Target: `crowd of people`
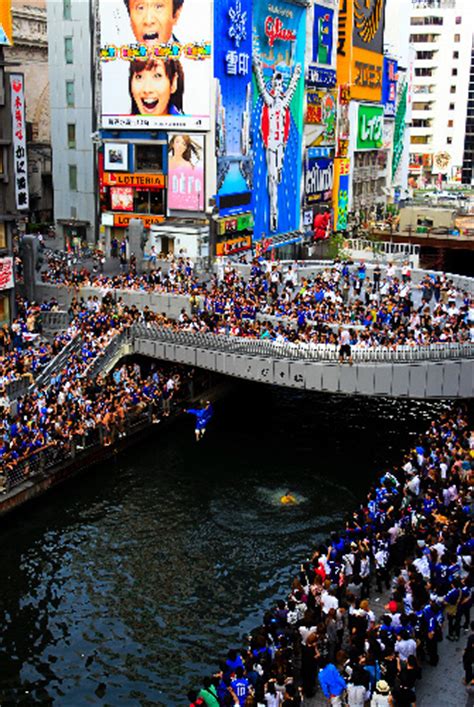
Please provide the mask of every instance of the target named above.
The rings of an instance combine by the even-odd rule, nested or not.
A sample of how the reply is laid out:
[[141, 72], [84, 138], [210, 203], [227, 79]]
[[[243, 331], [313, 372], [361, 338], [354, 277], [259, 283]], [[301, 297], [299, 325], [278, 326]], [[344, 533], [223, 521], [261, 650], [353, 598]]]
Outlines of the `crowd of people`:
[[[425, 664], [438, 665], [438, 643], [443, 640], [459, 641], [462, 633], [472, 629], [464, 656], [465, 682], [473, 691], [474, 622], [471, 626], [473, 529], [471, 520], [474, 442], [466, 410], [460, 408], [441, 414], [398, 465], [386, 470], [356, 511], [348, 518], [341, 533], [333, 533], [324, 544], [316, 548], [295, 574], [289, 593], [266, 611], [261, 624], [252, 632], [245, 648], [230, 650], [213, 676], [204, 678], [201, 689], [188, 692], [190, 706], [220, 707], [226, 705], [281, 707], [294, 707], [312, 698], [318, 690], [331, 706], [415, 707], [417, 686]], [[373, 593], [386, 592], [382, 614], [374, 612]]]
[[107, 300], [100, 304], [92, 298], [88, 303], [73, 301], [70, 310], [71, 323], [66, 334], [68, 338], [80, 336], [80, 348], [71, 354], [60, 369], [55, 371], [47, 385], [36, 388], [16, 401], [15, 412], [5, 411], [0, 421], [0, 464], [3, 474], [3, 487], [7, 486], [6, 480], [14, 478], [16, 467], [25, 468], [23, 462], [36, 452], [52, 446], [69, 450], [73, 442], [77, 448], [87, 446], [89, 434], [100, 432], [98, 441], [107, 446], [125, 433], [125, 420], [149, 406], [152, 419], [156, 422], [170, 413], [171, 399], [180, 392], [181, 378], [178, 369], [157, 368], [144, 375], [137, 364], [116, 369], [110, 376], [89, 377], [90, 366], [103, 352], [112, 339], [141, 316], [136, 308], [124, 308], [120, 311]]
[[177, 323], [162, 321], [166, 325], [189, 331], [212, 332], [226, 335], [313, 344], [328, 344], [352, 346], [360, 348], [381, 346], [393, 349], [402, 346], [412, 347], [438, 343], [474, 343], [474, 301], [467, 293], [459, 291], [445, 275], [433, 277], [428, 274], [416, 285], [412, 282], [410, 269], [407, 263], [398, 269], [390, 264], [383, 273], [378, 265], [369, 276], [365, 262], [353, 263], [336, 262], [311, 276], [300, 277], [294, 265], [283, 268], [279, 263], [255, 259], [252, 264], [249, 277], [245, 278], [239, 269], [229, 265], [207, 283], [197, 280], [190, 259], [177, 258], [165, 273], [160, 268], [138, 275], [132, 272], [108, 276], [92, 273], [87, 270], [49, 269], [44, 275], [45, 281], [75, 286], [94, 285], [105, 291], [118, 289], [187, 295], [190, 303], [190, 313], [184, 312]]

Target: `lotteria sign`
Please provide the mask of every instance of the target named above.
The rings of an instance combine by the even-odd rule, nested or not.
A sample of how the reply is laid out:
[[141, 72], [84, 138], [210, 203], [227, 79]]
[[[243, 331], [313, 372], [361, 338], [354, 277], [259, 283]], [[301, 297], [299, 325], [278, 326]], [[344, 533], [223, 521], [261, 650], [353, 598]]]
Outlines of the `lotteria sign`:
[[358, 108], [357, 150], [380, 149], [383, 145], [383, 121], [384, 107], [381, 105], [368, 105], [360, 104]]

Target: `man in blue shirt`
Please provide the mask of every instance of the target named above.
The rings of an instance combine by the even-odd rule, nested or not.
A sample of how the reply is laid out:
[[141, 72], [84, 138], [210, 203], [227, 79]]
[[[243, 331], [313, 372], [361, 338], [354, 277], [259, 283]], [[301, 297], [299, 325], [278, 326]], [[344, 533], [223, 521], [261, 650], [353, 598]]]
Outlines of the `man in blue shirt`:
[[244, 675], [244, 669], [241, 667], [236, 667], [236, 678], [231, 682], [231, 686], [239, 701], [240, 706], [243, 707], [245, 703], [250, 690], [250, 686], [249, 681]]
[[318, 679], [325, 696], [330, 702], [334, 706], [342, 705], [342, 698], [343, 694], [346, 689], [346, 683], [338, 671], [335, 665], [331, 663], [326, 659], [321, 659], [321, 663], [322, 667], [318, 675]]

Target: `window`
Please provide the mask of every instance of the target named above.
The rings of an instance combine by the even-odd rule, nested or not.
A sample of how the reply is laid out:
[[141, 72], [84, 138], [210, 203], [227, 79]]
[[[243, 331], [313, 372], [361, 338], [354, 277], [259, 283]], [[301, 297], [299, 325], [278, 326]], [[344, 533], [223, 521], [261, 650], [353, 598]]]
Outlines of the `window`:
[[65, 46], [65, 60], [67, 64], [72, 64], [73, 62], [73, 41], [72, 37], [66, 37], [64, 38]]
[[455, 34], [454, 37], [454, 41], [455, 43], [459, 43], [460, 41], [460, 34]]
[[447, 140], [447, 144], [450, 145], [452, 144], [452, 137], [448, 137]]
[[72, 11], [71, 5], [71, 1], [73, 0], [63, 0], [63, 19], [67, 20], [71, 20], [72, 18], [72, 14], [71, 9]]
[[454, 121], [451, 119], [447, 122], [448, 128], [453, 128], [454, 124]]
[[416, 59], [419, 60], [433, 60], [436, 52], [434, 51], [417, 51], [416, 54]]
[[452, 73], [453, 76], [457, 76], [458, 74], [458, 70], [457, 68], [453, 68], [451, 73]]
[[69, 165], [69, 189], [72, 191], [77, 191], [77, 166], [75, 165]]
[[66, 83], [66, 105], [69, 107], [73, 107], [75, 106], [75, 102], [74, 81], [72, 80], [67, 80]]
[[6, 234], [6, 226], [5, 222], [0, 222], [0, 249], [6, 249], [7, 247]]
[[415, 68], [415, 76], [420, 77], [431, 77], [433, 74], [434, 69], [428, 68]]
[[456, 93], [456, 86], [452, 85], [450, 88], [450, 93], [452, 94]]
[[431, 121], [428, 119], [413, 119], [412, 122], [412, 127], [417, 128], [426, 128], [431, 126]]
[[135, 144], [135, 167], [136, 171], [143, 171], [158, 172], [162, 171], [163, 157], [163, 146], [160, 144]]
[[68, 148], [72, 149], [76, 147], [76, 126], [73, 122], [73, 124], [68, 124], [67, 127], [67, 136]]
[[454, 103], [450, 103], [449, 106], [449, 110], [453, 110], [455, 109], [455, 105]]
[[458, 26], [459, 25], [462, 23], [462, 18], [461, 16], [457, 16], [455, 22]]
[[453, 59], [458, 59], [459, 57], [459, 51], [455, 50], [457, 51], [453, 51]]

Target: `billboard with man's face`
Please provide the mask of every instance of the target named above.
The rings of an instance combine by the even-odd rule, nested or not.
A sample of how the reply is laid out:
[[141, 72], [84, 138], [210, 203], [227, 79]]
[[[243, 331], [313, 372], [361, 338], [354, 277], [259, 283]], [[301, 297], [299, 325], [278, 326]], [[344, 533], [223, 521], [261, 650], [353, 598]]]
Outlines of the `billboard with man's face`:
[[211, 43], [212, 11], [211, 0], [118, 0], [99, 0], [100, 24], [100, 56], [102, 79], [102, 127], [111, 129], [124, 128], [205, 130], [209, 128], [210, 103], [210, 89], [212, 74], [212, 56]]

